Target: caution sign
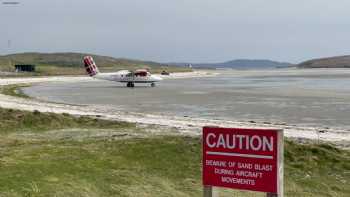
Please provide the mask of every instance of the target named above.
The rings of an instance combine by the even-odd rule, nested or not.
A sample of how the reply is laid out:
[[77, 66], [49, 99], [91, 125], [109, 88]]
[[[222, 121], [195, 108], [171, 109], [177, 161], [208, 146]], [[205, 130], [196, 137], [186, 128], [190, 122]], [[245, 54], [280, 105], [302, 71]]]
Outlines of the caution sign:
[[281, 194], [283, 186], [283, 131], [270, 129], [249, 129], [229, 128], [203, 127], [203, 184], [206, 186], [214, 186], [263, 192]]

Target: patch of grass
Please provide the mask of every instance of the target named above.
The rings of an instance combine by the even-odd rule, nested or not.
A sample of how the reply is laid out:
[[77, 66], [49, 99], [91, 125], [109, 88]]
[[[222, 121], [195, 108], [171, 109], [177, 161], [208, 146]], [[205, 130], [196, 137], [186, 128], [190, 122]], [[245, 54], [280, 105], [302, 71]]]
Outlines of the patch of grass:
[[14, 132], [41, 132], [50, 130], [54, 130], [72, 128], [116, 128], [135, 127], [135, 124], [131, 123], [123, 122], [111, 121], [94, 118], [83, 116], [77, 117], [67, 114], [43, 113], [36, 111], [32, 112], [0, 108], [0, 134], [6, 134]]
[[28, 84], [14, 84], [16, 85], [12, 85], [0, 86], [0, 93], [3, 94], [11, 96], [14, 96], [24, 98], [30, 98], [26, 94], [25, 95], [21, 89], [22, 88], [26, 87], [30, 87], [32, 85]]
[[[350, 152], [345, 150], [340, 150], [329, 144], [311, 144], [301, 145], [290, 141], [286, 141], [285, 152], [285, 169], [286, 185], [287, 189], [286, 194], [292, 194], [298, 191], [307, 196], [346, 196], [350, 195], [350, 189], [349, 185], [350, 181]], [[297, 191], [288, 191], [288, 188], [289, 183], [296, 186]]]
[[[55, 195], [60, 196], [174, 196], [201, 196], [201, 143], [199, 138], [175, 136], [159, 136], [150, 138], [119, 140], [115, 141], [87, 140], [83, 142], [71, 141], [53, 141], [45, 143], [21, 144], [13, 147], [5, 152], [1, 152], [0, 179], [0, 194], [39, 196]], [[348, 196], [350, 192], [348, 186], [350, 179], [348, 168], [350, 163], [349, 152], [332, 148], [330, 149], [321, 145], [300, 145], [290, 142], [286, 142], [285, 196]], [[225, 197], [232, 196], [264, 196], [264, 194], [220, 189], [220, 195]], [[320, 158], [322, 163], [313, 162], [315, 158]], [[294, 163], [299, 163], [300, 167], [295, 167]], [[335, 158], [339, 158], [338, 162], [334, 163]], [[314, 149], [321, 151], [315, 154]]]
[[[65, 128], [87, 128], [94, 130], [97, 135], [103, 128], [118, 132], [128, 128], [129, 133], [138, 129], [135, 124], [94, 119], [89, 117], [76, 117], [65, 114], [57, 114], [0, 109], [0, 196], [153, 196], [183, 196], [189, 197], [202, 195], [201, 172], [201, 141], [198, 137], [149, 135], [147, 138], [136, 135], [131, 138], [120, 138], [107, 137], [97, 138], [93, 137], [77, 138], [34, 138], [35, 135], [48, 135], [53, 134], [50, 130], [55, 130], [56, 134]], [[285, 196], [350, 196], [349, 184], [350, 180], [350, 152], [346, 150], [340, 150], [329, 144], [308, 144], [302, 145], [286, 140], [285, 145]], [[220, 197], [239, 196], [266, 196], [262, 193], [259, 193], [219, 189]], [[82, 129], [77, 134], [84, 132]], [[67, 132], [77, 132], [72, 130]]]
[[41, 64], [36, 67], [36, 72], [32, 74], [35, 75], [42, 76], [46, 76], [65, 75], [86, 75], [86, 72], [83, 66], [81, 67], [73, 67], [61, 66], [45, 64]]

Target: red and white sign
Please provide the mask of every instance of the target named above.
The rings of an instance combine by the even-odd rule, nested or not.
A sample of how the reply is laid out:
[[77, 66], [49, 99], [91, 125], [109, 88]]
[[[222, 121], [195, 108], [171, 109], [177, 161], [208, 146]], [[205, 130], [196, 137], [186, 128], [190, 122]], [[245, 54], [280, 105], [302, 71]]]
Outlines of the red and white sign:
[[203, 127], [203, 184], [206, 186], [214, 186], [238, 189], [257, 191], [280, 194], [283, 183], [283, 133], [281, 130], [263, 129], [247, 129], [229, 128]]

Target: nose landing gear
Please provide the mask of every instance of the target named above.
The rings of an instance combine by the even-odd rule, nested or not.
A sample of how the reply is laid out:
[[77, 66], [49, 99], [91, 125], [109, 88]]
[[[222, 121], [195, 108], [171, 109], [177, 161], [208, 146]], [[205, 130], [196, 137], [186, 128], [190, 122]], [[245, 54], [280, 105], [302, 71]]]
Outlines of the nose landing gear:
[[134, 83], [132, 82], [128, 82], [127, 85], [127, 87], [134, 87]]

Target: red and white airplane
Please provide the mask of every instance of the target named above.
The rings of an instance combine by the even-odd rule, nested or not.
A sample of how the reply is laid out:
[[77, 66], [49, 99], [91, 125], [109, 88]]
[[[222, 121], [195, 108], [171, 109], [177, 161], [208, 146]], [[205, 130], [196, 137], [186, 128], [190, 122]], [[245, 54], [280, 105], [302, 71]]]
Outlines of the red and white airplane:
[[150, 83], [152, 88], [153, 87], [155, 86], [155, 82], [158, 82], [162, 80], [162, 78], [151, 74], [150, 72], [144, 69], [139, 69], [134, 72], [127, 70], [121, 70], [117, 72], [113, 73], [100, 73], [98, 68], [96, 64], [91, 56], [85, 56], [83, 60], [84, 65], [87, 73], [92, 77], [98, 79], [113, 81], [125, 83], [127, 84], [127, 87], [134, 87], [136, 82], [137, 83]]

